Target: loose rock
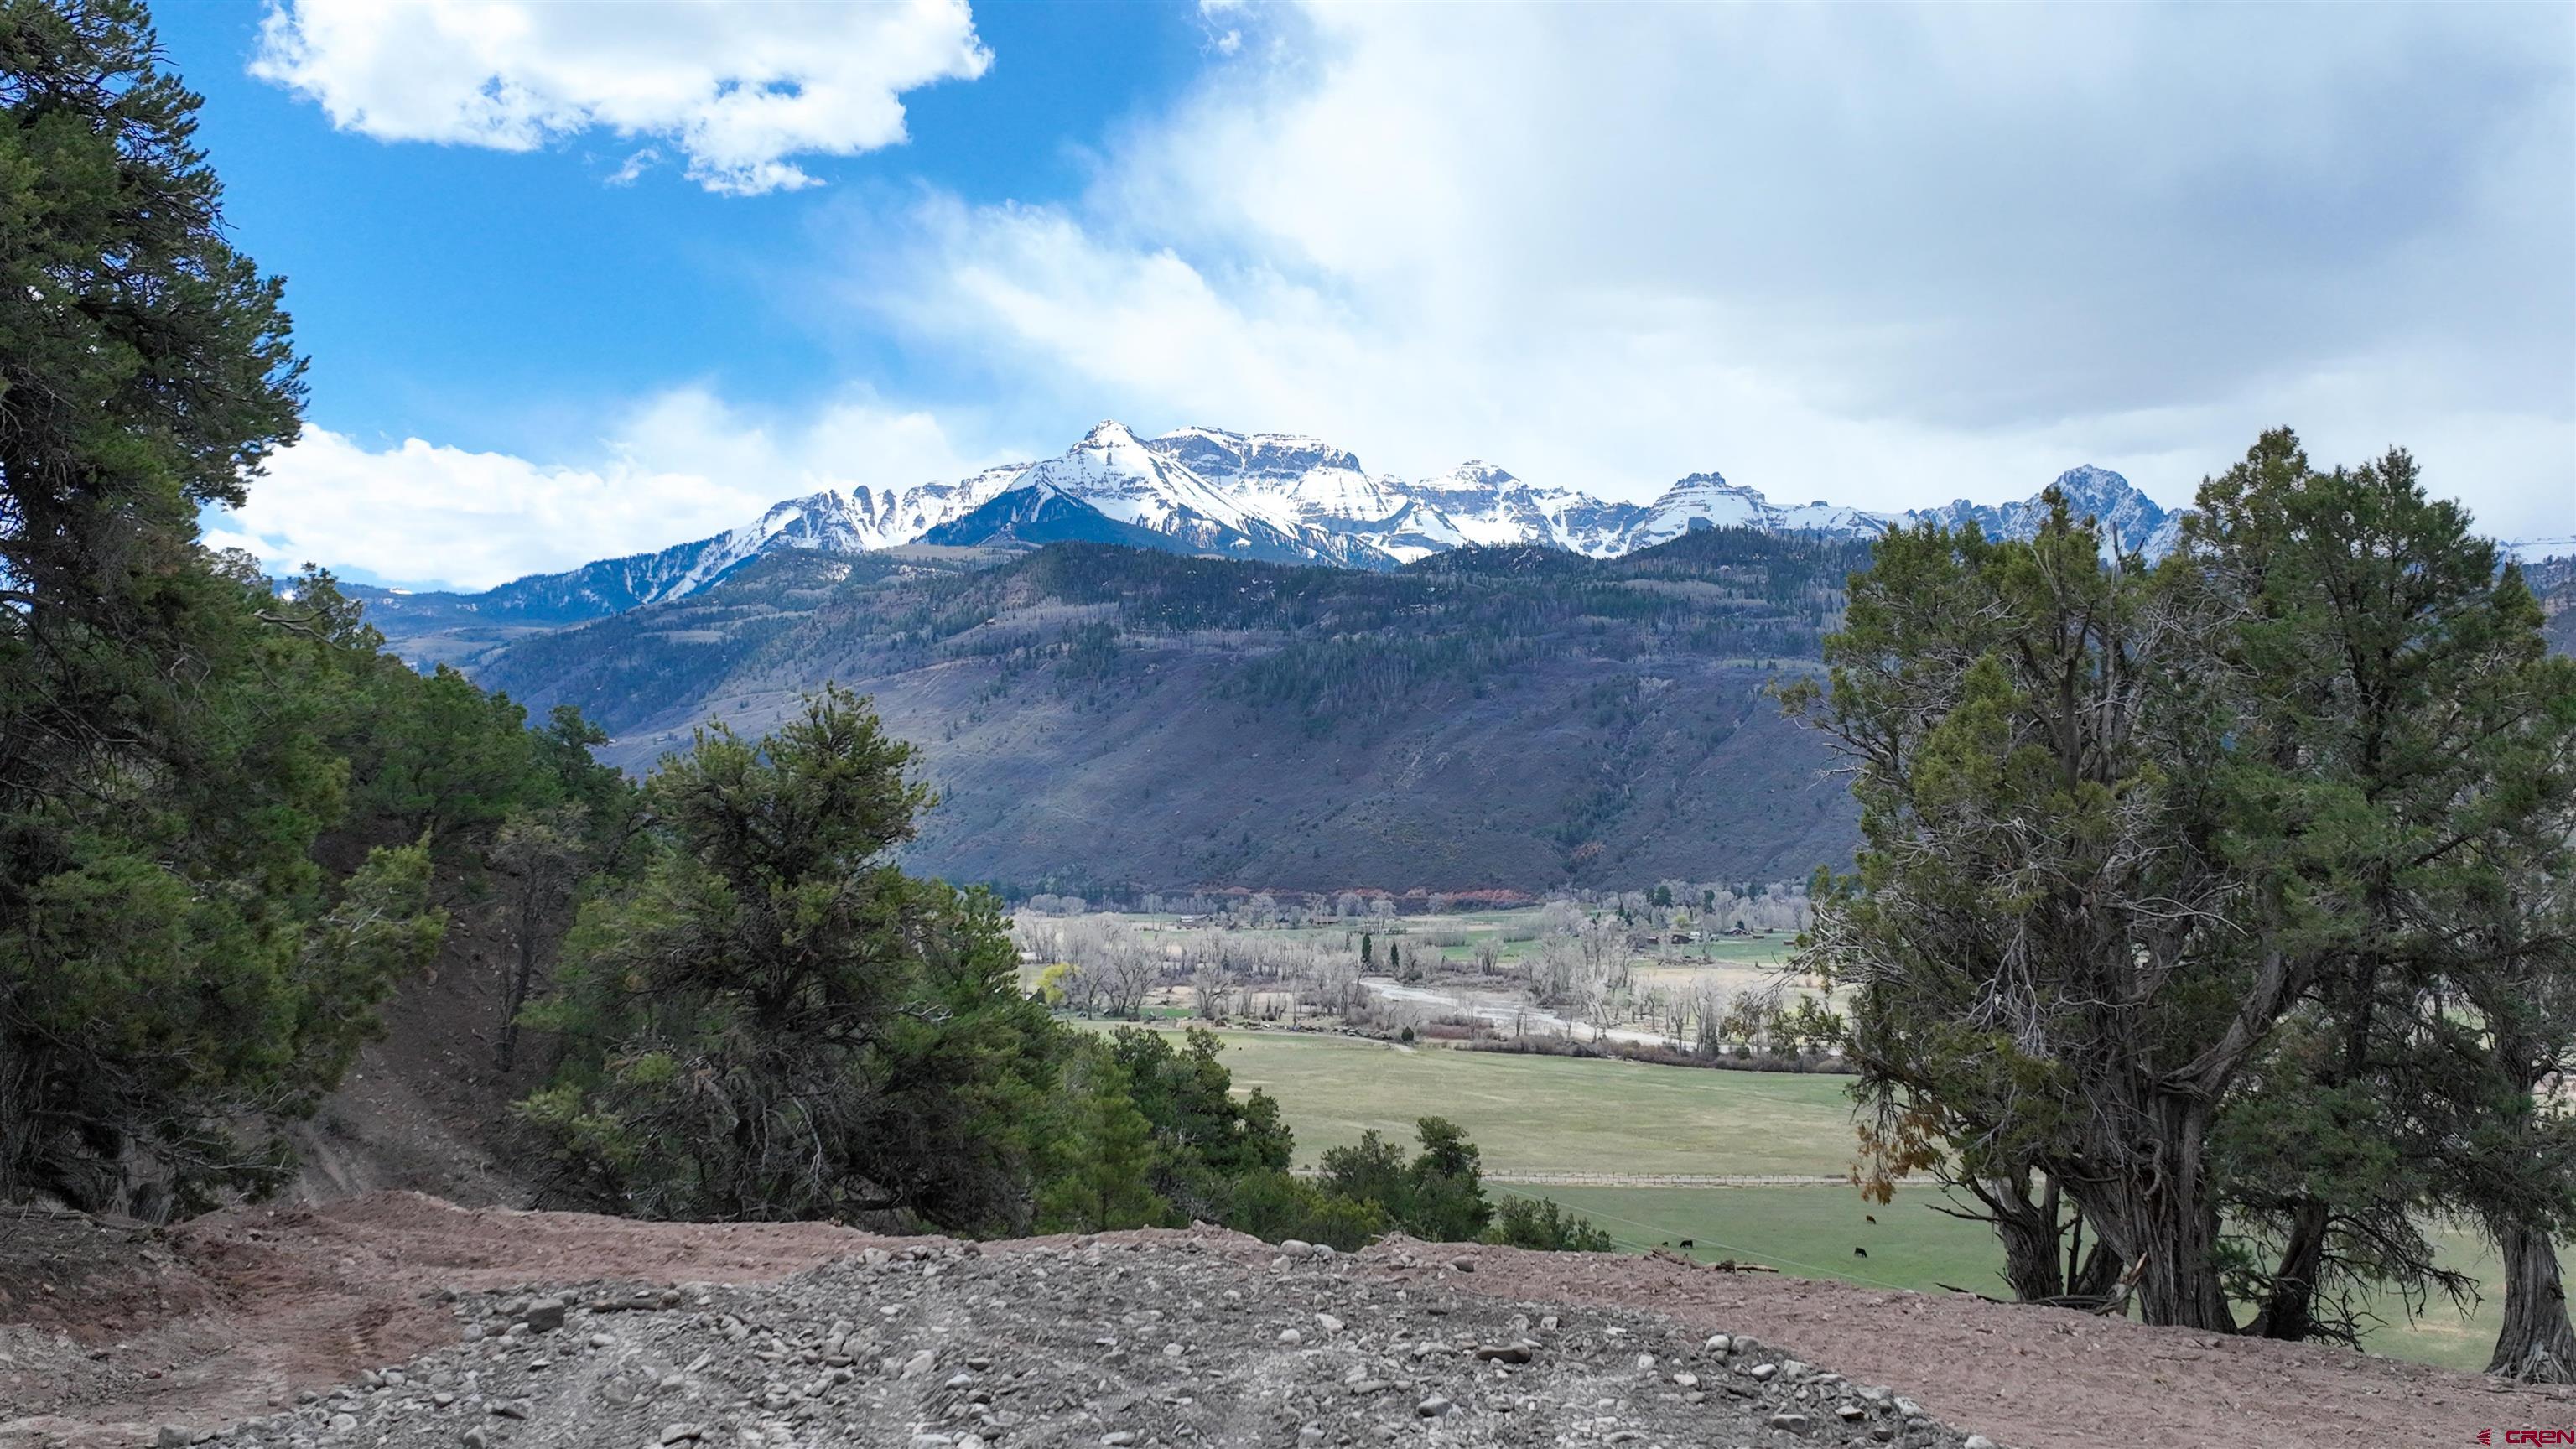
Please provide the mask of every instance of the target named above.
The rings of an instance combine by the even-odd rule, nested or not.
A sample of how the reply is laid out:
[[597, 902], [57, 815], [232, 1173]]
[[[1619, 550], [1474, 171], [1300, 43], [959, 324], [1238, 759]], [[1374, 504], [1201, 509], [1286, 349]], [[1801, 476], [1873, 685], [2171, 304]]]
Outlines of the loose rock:
[[[511, 1325], [375, 1374], [375, 1389], [341, 1390], [233, 1430], [232, 1444], [263, 1449], [459, 1449], [1134, 1449], [1293, 1443], [1299, 1449], [1377, 1449], [1381, 1444], [1553, 1446], [1815, 1445], [1825, 1449], [1965, 1449], [1963, 1436], [1925, 1417], [1866, 1410], [1866, 1393], [1825, 1372], [1797, 1382], [1780, 1352], [1733, 1360], [1709, 1338], [1650, 1312], [1604, 1306], [1560, 1313], [1427, 1284], [1417, 1275], [1273, 1270], [1268, 1251], [1220, 1250], [1203, 1237], [1027, 1247], [970, 1255], [947, 1243], [876, 1249], [774, 1283], [661, 1292], [610, 1281], [509, 1300], [466, 1294], [451, 1307], [464, 1327]], [[545, 1340], [546, 1304], [616, 1305], [616, 1331]], [[1475, 1259], [1422, 1254], [1410, 1274]]]

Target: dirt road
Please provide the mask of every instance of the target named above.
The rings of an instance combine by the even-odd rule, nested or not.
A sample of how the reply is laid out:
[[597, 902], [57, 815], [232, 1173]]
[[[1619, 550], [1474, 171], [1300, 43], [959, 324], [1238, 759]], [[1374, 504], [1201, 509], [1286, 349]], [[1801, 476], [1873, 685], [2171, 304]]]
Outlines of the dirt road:
[[[458, 1298], [598, 1282], [758, 1286], [875, 1249], [911, 1245], [820, 1225], [645, 1224], [580, 1215], [463, 1210], [416, 1194], [376, 1194], [318, 1209], [223, 1213], [166, 1234], [75, 1218], [0, 1221], [0, 1446], [148, 1444], [163, 1424], [210, 1428], [294, 1410], [296, 1399], [458, 1344], [466, 1324]], [[1395, 1240], [1343, 1261], [1355, 1292], [1429, 1291], [1507, 1300], [1525, 1318], [1534, 1304], [1658, 1315], [1691, 1342], [1709, 1333], [1745, 1334], [1861, 1384], [1890, 1386], [1941, 1421], [2023, 1449], [2127, 1449], [2131, 1446], [2461, 1446], [2517, 1428], [2576, 1428], [2576, 1397], [2329, 1349], [2221, 1339], [2075, 1315], [1763, 1275], [1728, 1275], [1651, 1260], [1431, 1246]], [[1215, 1231], [1111, 1236], [1267, 1270], [1275, 1249]], [[1063, 1242], [983, 1244], [978, 1282], [1003, 1285], [1034, 1248]], [[1171, 1307], [1151, 1302], [1150, 1271], [1127, 1290], [1133, 1309]]]

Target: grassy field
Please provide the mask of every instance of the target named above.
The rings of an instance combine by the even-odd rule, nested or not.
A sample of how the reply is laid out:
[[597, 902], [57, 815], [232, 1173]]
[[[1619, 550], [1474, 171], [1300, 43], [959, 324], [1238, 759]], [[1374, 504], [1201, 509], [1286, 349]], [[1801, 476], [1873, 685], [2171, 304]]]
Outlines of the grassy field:
[[[2000, 1276], [2000, 1254], [1987, 1227], [1933, 1212], [1934, 1193], [1901, 1193], [1890, 1206], [1872, 1206], [1851, 1189], [1806, 1187], [1703, 1188], [1495, 1186], [1493, 1192], [1550, 1198], [1592, 1218], [1625, 1248], [1640, 1250], [1692, 1238], [1694, 1255], [1708, 1261], [1731, 1257], [1772, 1266], [1792, 1274], [1934, 1293], [1950, 1285], [2002, 1298], [2010, 1295]], [[2377, 1307], [2386, 1324], [2365, 1338], [2375, 1352], [2467, 1370], [2482, 1369], [2501, 1325], [2501, 1303], [2490, 1298], [2465, 1315], [2443, 1299], [2410, 1324], [2393, 1301]], [[2470, 1234], [2441, 1232], [2444, 1263], [2481, 1279], [2494, 1275], [2493, 1251]]]
[[[1986, 1228], [1932, 1211], [1940, 1197], [1929, 1192], [1903, 1193], [1889, 1206], [1870, 1205], [1856, 1189], [1804, 1187], [1691, 1188], [1503, 1186], [1494, 1191], [1549, 1198], [1593, 1218], [1625, 1248], [1640, 1250], [1694, 1239], [1693, 1255], [1707, 1261], [1736, 1257], [1802, 1276], [1830, 1278], [1933, 1293], [1946, 1284], [2000, 1296], [1999, 1255]], [[1851, 1252], [1856, 1246], [1868, 1250], [1867, 1260]]]
[[[1262, 1087], [1279, 1100], [1305, 1164], [1371, 1128], [1409, 1141], [1415, 1116], [1441, 1114], [1466, 1127], [1494, 1172], [1588, 1171], [1630, 1174], [1815, 1175], [1842, 1173], [1851, 1163], [1853, 1137], [1843, 1078], [1728, 1072], [1423, 1048], [1409, 1052], [1340, 1037], [1225, 1032], [1228, 1064], [1240, 1089]], [[1795, 1273], [1926, 1292], [1950, 1285], [2003, 1297], [1998, 1251], [1986, 1227], [1932, 1212], [1930, 1193], [1902, 1194], [1888, 1207], [1870, 1205], [1848, 1187], [1496, 1186], [1493, 1191], [1551, 1198], [1598, 1221], [1625, 1248], [1640, 1250], [1689, 1237], [1702, 1259], [1738, 1257]], [[2368, 1340], [2374, 1351], [2467, 1370], [2482, 1367], [2499, 1325], [2501, 1304], [2490, 1299], [2465, 1317], [2444, 1301], [2410, 1324], [2394, 1303], [2380, 1305], [2389, 1323]], [[2446, 1262], [2482, 1279], [2493, 1273], [2492, 1254], [2472, 1236], [2444, 1235]]]
[[1611, 1171], [1640, 1174], [1806, 1175], [1843, 1173], [1850, 1165], [1854, 1140], [1842, 1077], [1676, 1069], [1608, 1061], [1516, 1056], [1425, 1047], [1408, 1051], [1351, 1039], [1278, 1033], [1225, 1033], [1228, 1066], [1239, 1089], [1262, 1088], [1278, 1099], [1296, 1138], [1298, 1161], [1311, 1164], [1329, 1147], [1353, 1143], [1369, 1128], [1410, 1143], [1417, 1117], [1440, 1114], [1467, 1128], [1488, 1167], [1505, 1171]]

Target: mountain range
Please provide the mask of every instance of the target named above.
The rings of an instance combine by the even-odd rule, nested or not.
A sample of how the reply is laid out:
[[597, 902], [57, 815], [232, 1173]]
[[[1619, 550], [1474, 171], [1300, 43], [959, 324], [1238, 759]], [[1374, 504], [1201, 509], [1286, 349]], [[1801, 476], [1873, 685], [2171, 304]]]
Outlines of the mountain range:
[[[419, 662], [467, 657], [477, 648], [527, 630], [559, 627], [701, 592], [753, 560], [787, 550], [849, 555], [906, 547], [1028, 548], [1055, 542], [1116, 543], [1208, 557], [1388, 570], [1461, 547], [1536, 546], [1594, 558], [1617, 558], [1709, 527], [1835, 540], [1871, 540], [1889, 529], [1931, 520], [1955, 526], [1973, 520], [1991, 534], [2027, 536], [2044, 512], [2040, 495], [1995, 506], [1962, 501], [1894, 514], [1816, 502], [1783, 505], [1711, 471], [1682, 477], [1649, 504], [1605, 500], [1575, 489], [1534, 484], [1481, 460], [1417, 481], [1367, 471], [1353, 452], [1315, 437], [1191, 427], [1143, 438], [1119, 422], [1102, 421], [1062, 455], [897, 490], [858, 484], [780, 501], [747, 525], [647, 554], [612, 558], [470, 594], [355, 587], [378, 627]], [[2110, 524], [2122, 546], [2157, 556], [2171, 546], [2179, 519], [2117, 473], [2079, 466], [2054, 481], [2074, 509]]]
[[1815, 662], [1867, 544], [1724, 527], [1606, 560], [1540, 545], [1452, 549], [1395, 570], [1321, 568], [1066, 540], [1026, 550], [905, 547], [841, 556], [794, 548], [758, 556], [709, 588], [572, 627], [528, 632], [475, 658], [472, 676], [537, 714], [570, 703], [613, 735], [600, 757], [639, 773], [716, 721], [753, 738], [795, 715], [804, 694], [830, 680], [867, 696], [940, 799], [904, 859], [925, 872], [1024, 891], [1175, 888], [1509, 890], [1679, 880], [1795, 880], [1848, 855], [1854, 835], [1850, 798], [1821, 739], [1786, 719], [1767, 691]]
[[[832, 681], [866, 694], [942, 800], [905, 856], [919, 870], [1023, 890], [1420, 888], [1437, 891], [1645, 885], [1661, 878], [1788, 881], [1849, 857], [1857, 822], [1831, 752], [1780, 714], [1773, 687], [1814, 669], [1879, 527], [1924, 517], [2024, 535], [2039, 521], [2037, 500], [1886, 516], [1816, 504], [1784, 508], [1710, 474], [1685, 478], [1647, 507], [1539, 488], [1480, 464], [1411, 484], [1366, 474], [1346, 452], [1309, 440], [1190, 429], [1148, 440], [1105, 426], [1061, 458], [894, 495], [855, 489], [781, 503], [750, 528], [468, 596], [356, 591], [396, 649], [415, 661], [448, 660], [535, 713], [570, 703], [613, 734], [601, 757], [639, 773], [716, 722], [755, 737], [795, 714], [804, 693]], [[2175, 521], [2109, 472], [2079, 468], [2057, 484], [2076, 507], [2152, 549], [2171, 537]], [[2576, 649], [2576, 559], [2530, 565], [2555, 649]]]

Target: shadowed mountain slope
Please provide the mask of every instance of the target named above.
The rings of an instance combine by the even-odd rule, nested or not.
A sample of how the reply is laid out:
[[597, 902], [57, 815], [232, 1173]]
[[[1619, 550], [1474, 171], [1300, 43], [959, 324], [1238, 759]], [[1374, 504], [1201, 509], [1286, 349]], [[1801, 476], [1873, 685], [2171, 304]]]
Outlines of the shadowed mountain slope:
[[1811, 663], [1865, 545], [1705, 529], [1657, 548], [1607, 561], [1542, 548], [1458, 549], [1399, 572], [1367, 572], [1215, 560], [1083, 543], [1059, 544], [986, 568], [958, 549], [839, 557], [796, 552], [759, 560], [705, 592], [513, 644], [487, 657], [477, 677], [536, 707], [575, 702], [616, 733], [611, 757], [640, 770], [709, 718], [760, 732], [827, 678], [872, 694], [894, 732], [918, 743], [943, 801], [910, 855], [916, 868], [1019, 887], [1517, 888], [1690, 879], [1795, 878], [1850, 851], [1852, 810], [1820, 744], [1782, 720], [1765, 687]]

